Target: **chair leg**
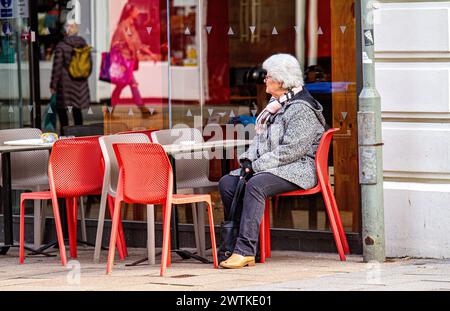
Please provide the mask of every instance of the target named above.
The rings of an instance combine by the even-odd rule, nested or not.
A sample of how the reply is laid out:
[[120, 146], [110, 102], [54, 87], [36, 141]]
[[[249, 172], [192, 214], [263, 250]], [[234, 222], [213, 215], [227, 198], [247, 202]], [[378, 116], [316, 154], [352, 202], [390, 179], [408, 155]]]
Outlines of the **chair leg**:
[[206, 247], [206, 243], [205, 238], [206, 234], [205, 229], [205, 217], [204, 208], [201, 203], [200, 203], [197, 210], [198, 223], [199, 233], [200, 251], [200, 255], [201, 257], [205, 257]]
[[344, 228], [343, 229], [342, 221], [340, 215], [335, 198], [335, 197], [330, 184], [328, 182], [327, 185], [326, 189], [330, 198], [335, 220], [338, 227], [339, 233], [340, 234], [341, 242], [343, 246], [345, 254], [350, 254], [350, 251], [347, 239]]
[[263, 218], [260, 225], [260, 232], [259, 236], [260, 242], [260, 263], [265, 263], [266, 255], [266, 249], [265, 230], [266, 232], [265, 225], [265, 217], [263, 214]]
[[111, 274], [112, 273], [112, 269], [114, 262], [115, 252], [115, 248], [117, 241], [119, 226], [121, 214], [121, 201], [116, 199], [114, 208], [111, 232], [111, 233], [108, 256], [107, 269], [107, 274]]
[[207, 205], [210, 229], [210, 232], [211, 246], [213, 258], [214, 268], [218, 268], [218, 260], [216, 243], [214, 227], [213, 213], [212, 210], [212, 203], [210, 199], [208, 202], [207, 200]]
[[148, 259], [148, 263], [151, 265], [155, 265], [156, 261], [155, 256], [155, 226], [154, 219], [155, 221], [154, 214], [154, 205], [147, 205], [147, 243]]
[[193, 221], [194, 226], [195, 242], [197, 253], [198, 254], [201, 256], [201, 247], [200, 243], [199, 232], [198, 217], [195, 203], [192, 203], [191, 205], [192, 209]]
[[41, 240], [41, 245], [45, 237], [46, 216], [47, 210], [47, 204], [48, 204], [47, 200], [41, 200], [41, 221], [40, 225], [42, 241]]
[[[169, 250], [167, 262], [167, 267], [170, 267], [171, 265], [171, 245], [170, 236], [169, 238]], [[163, 207], [163, 211], [162, 218], [163, 226], [165, 222], [166, 209], [166, 207], [164, 204]], [[170, 221], [169, 222], [170, 224]]]
[[[73, 199], [73, 218], [74, 228], [73, 226], [74, 233], [74, 237], [76, 241], [78, 240], [77, 236], [78, 232], [78, 199], [79, 198], [75, 197]], [[77, 241], [76, 243], [78, 243]]]
[[338, 229], [337, 226], [332, 207], [330, 198], [327, 191], [326, 190], [326, 185], [321, 185], [322, 187], [322, 193], [326, 208], [329, 220], [333, 235], [334, 235], [335, 242], [340, 258], [341, 262], [346, 260], [345, 254]]
[[25, 232], [25, 223], [24, 219], [25, 205], [25, 201], [22, 197], [21, 199], [20, 210], [20, 241], [19, 248], [20, 246], [19, 253], [19, 263], [22, 264], [24, 263], [24, 244], [25, 240], [24, 236]]
[[169, 200], [165, 205], [164, 219], [163, 234], [162, 255], [160, 273], [161, 276], [164, 276], [168, 262], [169, 257], [170, 253], [170, 229], [171, 213], [172, 205]]
[[[122, 245], [123, 239], [121, 235], [120, 228], [119, 226], [119, 229], [117, 243], [118, 250], [119, 256], [120, 259], [123, 260], [125, 259], [125, 255], [124, 248], [123, 243]], [[113, 218], [115, 206], [115, 203], [112, 197], [110, 196], [108, 196], [107, 201], [108, 199], [108, 204], [111, 217], [112, 218]]]
[[74, 219], [74, 211], [73, 198], [67, 198], [66, 201], [66, 209], [68, 228], [69, 237], [70, 253], [71, 258], [77, 258], [77, 248], [76, 229], [76, 225]]
[[[123, 227], [122, 221], [122, 217], [120, 217], [119, 224], [119, 233], [118, 237], [120, 238], [123, 252], [124, 257], [127, 257], [128, 255], [126, 244], [126, 242]], [[112, 205], [114, 206], [115, 199], [114, 197], [110, 197], [113, 203]]]
[[83, 197], [80, 197], [80, 217], [81, 231], [81, 235], [82, 241], [87, 242], [87, 236], [86, 223], [85, 210], [84, 206]]
[[40, 247], [42, 242], [42, 233], [41, 229], [42, 215], [41, 204], [40, 200], [34, 200], [34, 246], [36, 249]]
[[67, 263], [67, 259], [65, 247], [61, 221], [60, 217], [59, 208], [57, 201], [57, 198], [52, 198], [52, 203], [54, 218], [56, 229], [58, 242], [60, 253], [62, 265], [65, 266]]
[[271, 245], [270, 226], [270, 198], [266, 200], [266, 204], [264, 213], [265, 227], [265, 240], [266, 258], [271, 258]]
[[[206, 233], [205, 228], [206, 230], [205, 209], [205, 203], [201, 202], [197, 209], [198, 220], [199, 228], [199, 236], [200, 240], [201, 250], [200, 256], [202, 257], [206, 257]], [[207, 189], [194, 189], [194, 193], [202, 194], [206, 194], [209, 192], [205, 190]], [[211, 210], [212, 208], [212, 203], [210, 203], [211, 205]]]
[[94, 262], [98, 263], [100, 260], [101, 251], [103, 236], [104, 223], [106, 210], [107, 198], [108, 194], [107, 193], [107, 189], [105, 188], [102, 192], [99, 211], [99, 215], [97, 227], [95, 246], [94, 255]]

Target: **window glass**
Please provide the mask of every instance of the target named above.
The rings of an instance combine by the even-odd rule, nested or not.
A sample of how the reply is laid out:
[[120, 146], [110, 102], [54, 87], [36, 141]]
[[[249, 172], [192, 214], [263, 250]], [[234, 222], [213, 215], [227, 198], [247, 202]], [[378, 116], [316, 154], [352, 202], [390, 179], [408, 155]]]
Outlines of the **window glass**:
[[[358, 232], [360, 228], [360, 215], [358, 177], [356, 117], [357, 102], [356, 85], [356, 57], [354, 1], [340, 0], [237, 0], [217, 1], [195, 0], [106, 0], [50, 1], [38, 0], [38, 7], [42, 112], [48, 112], [48, 104], [51, 94], [49, 88], [55, 46], [64, 38], [64, 26], [68, 15], [75, 14], [80, 23], [79, 34], [91, 46], [94, 69], [89, 81], [90, 105], [82, 110], [84, 126], [99, 124], [105, 134], [142, 130], [157, 130], [180, 126], [196, 128], [202, 132], [204, 140], [238, 138], [236, 126], [246, 130], [246, 136], [252, 138], [255, 118], [264, 108], [270, 97], [266, 92], [264, 82], [257, 73], [264, 60], [276, 53], [288, 53], [298, 58], [304, 73], [305, 87], [323, 105], [325, 118], [328, 125], [342, 129], [334, 139], [329, 160], [331, 178], [337, 201], [346, 230]], [[330, 230], [321, 195], [309, 198], [281, 198], [271, 206], [272, 227], [293, 229]], [[102, 70], [108, 57], [116, 59], [127, 70], [116, 72], [115, 82], [103, 82]], [[206, 179], [216, 183], [222, 175], [222, 161], [209, 160]], [[124, 211], [126, 219], [145, 220], [145, 208], [128, 208]], [[216, 224], [224, 218], [218, 191], [212, 191]], [[181, 222], [193, 222], [190, 208], [179, 208]], [[237, 167], [236, 161], [229, 161], [230, 168]], [[72, 115], [68, 109], [69, 124], [73, 124]], [[355, 197], [348, 198], [348, 192], [355, 193]], [[96, 217], [94, 207], [91, 217]]]

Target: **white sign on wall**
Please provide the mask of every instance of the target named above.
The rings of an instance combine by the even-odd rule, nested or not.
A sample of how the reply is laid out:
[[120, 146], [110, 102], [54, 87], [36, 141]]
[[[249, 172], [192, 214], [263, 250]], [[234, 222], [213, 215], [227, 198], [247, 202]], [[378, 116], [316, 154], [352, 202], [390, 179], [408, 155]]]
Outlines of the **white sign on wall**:
[[0, 0], [0, 19], [8, 19], [20, 17], [21, 18], [28, 18], [29, 16], [29, 0]]
[[15, 17], [28, 18], [29, 16], [29, 0], [14, 0], [14, 9]]

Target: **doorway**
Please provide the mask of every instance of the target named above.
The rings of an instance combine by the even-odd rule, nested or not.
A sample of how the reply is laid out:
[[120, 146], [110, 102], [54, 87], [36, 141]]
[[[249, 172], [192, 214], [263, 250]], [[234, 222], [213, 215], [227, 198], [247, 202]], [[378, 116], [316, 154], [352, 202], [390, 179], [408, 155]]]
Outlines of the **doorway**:
[[[31, 9], [28, 5], [28, 1], [18, 1], [4, 0], [0, 12], [0, 118], [0, 129], [24, 127], [34, 125], [36, 114], [35, 80], [34, 76], [35, 70], [35, 62], [32, 43], [35, 39], [35, 34], [32, 30], [33, 26], [30, 16]], [[30, 5], [33, 5], [32, 0]]]
[[[286, 53], [296, 56], [300, 63], [304, 72], [305, 87], [324, 106], [324, 116], [329, 126], [342, 129], [335, 135], [329, 162], [331, 175], [337, 201], [346, 232], [361, 232], [360, 201], [358, 173], [357, 130], [357, 91], [356, 26], [355, 1], [341, 0], [230, 0], [212, 4], [203, 2], [202, 12], [204, 21], [203, 28], [210, 27], [210, 32], [202, 31], [206, 70], [204, 88], [206, 96], [202, 108], [204, 125], [212, 122], [227, 123], [234, 117], [245, 116], [250, 117], [261, 111], [268, 101], [263, 82], [246, 79], [254, 68], [260, 66], [265, 59], [276, 53]], [[314, 231], [330, 231], [322, 198], [318, 196], [310, 198], [282, 198], [277, 209], [271, 208], [271, 226], [281, 230]]]

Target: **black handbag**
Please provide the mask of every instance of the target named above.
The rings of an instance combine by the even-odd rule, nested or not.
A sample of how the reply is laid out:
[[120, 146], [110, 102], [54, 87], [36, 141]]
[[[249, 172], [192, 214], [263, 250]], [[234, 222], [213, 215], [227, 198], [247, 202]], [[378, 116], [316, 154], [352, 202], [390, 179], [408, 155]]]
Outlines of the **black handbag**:
[[221, 225], [220, 238], [221, 236], [221, 244], [219, 249], [218, 256], [219, 263], [228, 259], [232, 254], [236, 243], [237, 237], [239, 233], [239, 222], [232, 220], [227, 220], [229, 221], [224, 221]]

